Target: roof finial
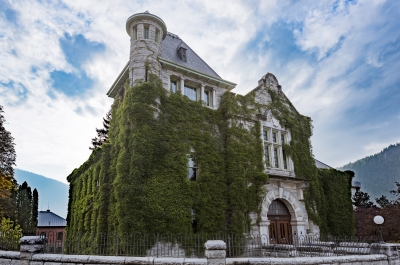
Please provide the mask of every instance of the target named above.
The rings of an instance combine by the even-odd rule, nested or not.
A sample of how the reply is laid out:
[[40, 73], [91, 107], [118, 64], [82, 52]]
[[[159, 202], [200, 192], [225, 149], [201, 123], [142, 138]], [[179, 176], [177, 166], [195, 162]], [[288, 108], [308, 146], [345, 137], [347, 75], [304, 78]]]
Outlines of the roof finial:
[[144, 13], [150, 14], [148, 10], [147, 9]]

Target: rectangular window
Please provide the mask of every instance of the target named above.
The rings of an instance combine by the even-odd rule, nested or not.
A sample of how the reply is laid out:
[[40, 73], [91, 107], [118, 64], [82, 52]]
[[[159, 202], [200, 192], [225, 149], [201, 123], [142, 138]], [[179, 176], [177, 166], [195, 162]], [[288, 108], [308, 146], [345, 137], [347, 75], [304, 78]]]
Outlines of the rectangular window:
[[157, 29], [156, 28], [156, 32], [155, 39], [156, 43], [160, 43], [160, 31]]
[[210, 92], [208, 91], [204, 91], [204, 101], [206, 105], [206, 106], [210, 106]]
[[268, 135], [269, 131], [267, 130], [263, 130], [263, 137], [264, 141], [269, 141], [269, 139]]
[[274, 143], [277, 143], [277, 132], [273, 132], [272, 134], [272, 138], [274, 139], [272, 139]]
[[193, 181], [196, 180], [197, 176], [197, 164], [194, 155], [192, 155], [192, 154], [187, 157], [189, 158], [188, 165], [188, 179]]
[[285, 142], [285, 134], [281, 133], [281, 144], [284, 144]]
[[137, 40], [137, 28], [136, 25], [133, 29], [133, 33], [132, 34], [133, 40]]
[[279, 162], [278, 155], [278, 148], [274, 147], [274, 164], [275, 168], [278, 168], [279, 167], [279, 163], [278, 160]]
[[284, 150], [282, 150], [283, 161], [283, 165], [284, 169], [287, 169], [287, 160], [286, 155]]
[[58, 232], [57, 235], [57, 240], [62, 240], [63, 238], [63, 233], [62, 232]]
[[265, 159], [266, 167], [270, 167], [270, 155], [269, 146], [264, 146], [264, 151]]
[[146, 26], [144, 28], [144, 39], [149, 39], [149, 28], [150, 27]]
[[176, 93], [177, 93], [177, 81], [170, 81], [170, 85], [171, 87], [170, 88], [171, 92]]
[[184, 89], [184, 95], [185, 95], [190, 99], [194, 101], [197, 101], [197, 89], [193, 87], [187, 86], [185, 84]]

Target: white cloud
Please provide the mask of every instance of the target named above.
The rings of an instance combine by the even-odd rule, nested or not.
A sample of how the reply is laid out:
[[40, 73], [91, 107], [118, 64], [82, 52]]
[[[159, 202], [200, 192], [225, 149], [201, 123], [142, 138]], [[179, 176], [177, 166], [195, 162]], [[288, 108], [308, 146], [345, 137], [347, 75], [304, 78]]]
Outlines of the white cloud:
[[[80, 166], [89, 156], [90, 139], [95, 136], [95, 127], [100, 127], [102, 119], [112, 102], [105, 94], [129, 58], [129, 37], [125, 31], [125, 21], [131, 14], [147, 10], [161, 17], [167, 25], [168, 30], [179, 35], [189, 45], [223, 78], [237, 83], [236, 92], [245, 93], [256, 87], [259, 79], [268, 72], [275, 74], [286, 93], [300, 112], [314, 118], [315, 134], [313, 140], [316, 157], [329, 164], [336, 166], [375, 150], [372, 138], [381, 132], [378, 128], [374, 134], [360, 136], [354, 130], [359, 130], [359, 124], [346, 131], [342, 123], [349, 120], [349, 108], [361, 108], [377, 98], [385, 85], [399, 83], [397, 71], [399, 52], [385, 60], [386, 45], [398, 41], [400, 33], [393, 30], [398, 25], [395, 18], [386, 14], [387, 10], [382, 7], [389, 3], [385, 1], [358, 1], [349, 5], [342, 1], [310, 1], [294, 2], [289, 0], [277, 1], [173, 1], [173, 9], [170, 1], [133, 1], [121, 0], [109, 2], [65, 0], [61, 3], [29, 1], [10, 2], [10, 6], [19, 12], [18, 26], [0, 19], [0, 55], [0, 82], [7, 83], [12, 80], [16, 89], [11, 89], [0, 84], [0, 103], [5, 105], [5, 116], [8, 122], [7, 129], [11, 131], [17, 144], [18, 167], [63, 181], [74, 168]], [[90, 41], [105, 44], [105, 53], [95, 55], [82, 66], [88, 76], [96, 81], [93, 89], [78, 97], [71, 98], [51, 88], [50, 72], [56, 69], [68, 72], [77, 71], [67, 62], [58, 41], [66, 33], [72, 35], [81, 34]], [[263, 45], [274, 39], [273, 30], [278, 24], [287, 25], [302, 56], [276, 61], [276, 51]], [[366, 72], [368, 65], [381, 69], [383, 80], [374, 81], [362, 88], [354, 86]], [[21, 99], [21, 84], [28, 90], [26, 99]], [[49, 96], [49, 90], [55, 95], [55, 100]], [[388, 71], [387, 63], [393, 65]], [[31, 72], [33, 66], [37, 72]], [[390, 135], [387, 139], [396, 139]]]

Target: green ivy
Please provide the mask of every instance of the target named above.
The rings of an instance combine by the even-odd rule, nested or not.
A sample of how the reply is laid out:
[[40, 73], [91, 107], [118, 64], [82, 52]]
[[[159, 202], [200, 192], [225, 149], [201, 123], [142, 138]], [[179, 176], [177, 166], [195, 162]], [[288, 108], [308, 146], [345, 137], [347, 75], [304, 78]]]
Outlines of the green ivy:
[[[260, 213], [262, 199], [266, 192], [264, 188], [268, 178], [264, 171], [260, 121], [254, 120], [255, 115], [269, 108], [282, 126], [291, 131], [292, 143], [283, 147], [294, 161], [296, 177], [310, 179], [310, 186], [305, 196], [307, 209], [311, 218], [327, 232], [326, 217], [319, 217], [325, 204], [324, 193], [316, 169], [309, 140], [312, 133], [311, 120], [299, 114], [284, 96], [278, 92], [268, 90], [273, 102], [266, 106], [257, 103], [255, 91], [243, 96], [227, 93], [222, 96], [219, 110], [213, 110], [180, 94], [169, 93], [163, 88], [160, 79], [151, 74], [149, 81], [130, 87], [126, 86], [123, 94], [113, 102], [109, 134], [109, 141], [96, 149], [85, 163], [68, 176], [70, 187], [68, 211], [68, 230], [90, 234], [115, 232], [120, 233], [189, 233], [194, 232], [243, 234], [249, 226], [249, 212]], [[198, 177], [195, 182], [188, 179], [188, 155], [194, 155], [199, 169]], [[193, 229], [193, 217], [197, 226]]]

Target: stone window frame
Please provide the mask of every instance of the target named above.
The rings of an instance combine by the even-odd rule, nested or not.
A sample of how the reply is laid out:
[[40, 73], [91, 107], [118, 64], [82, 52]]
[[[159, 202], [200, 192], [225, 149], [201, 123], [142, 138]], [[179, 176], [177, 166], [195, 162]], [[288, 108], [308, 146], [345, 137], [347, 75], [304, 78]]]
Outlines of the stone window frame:
[[143, 39], [150, 39], [150, 25], [148, 24], [143, 24]]
[[[289, 156], [284, 153], [282, 145], [289, 142], [289, 133], [285, 130], [274, 128], [267, 126], [263, 126], [261, 138], [262, 138], [264, 149], [264, 163], [266, 169], [277, 169], [281, 170], [290, 171], [291, 169]], [[265, 150], [266, 145], [269, 147], [269, 161], [266, 161]], [[275, 155], [275, 147], [277, 150], [277, 160], [276, 162]], [[274, 132], [276, 139], [272, 136]], [[277, 166], [275, 165], [277, 161]], [[283, 134], [283, 139], [282, 137]]]

